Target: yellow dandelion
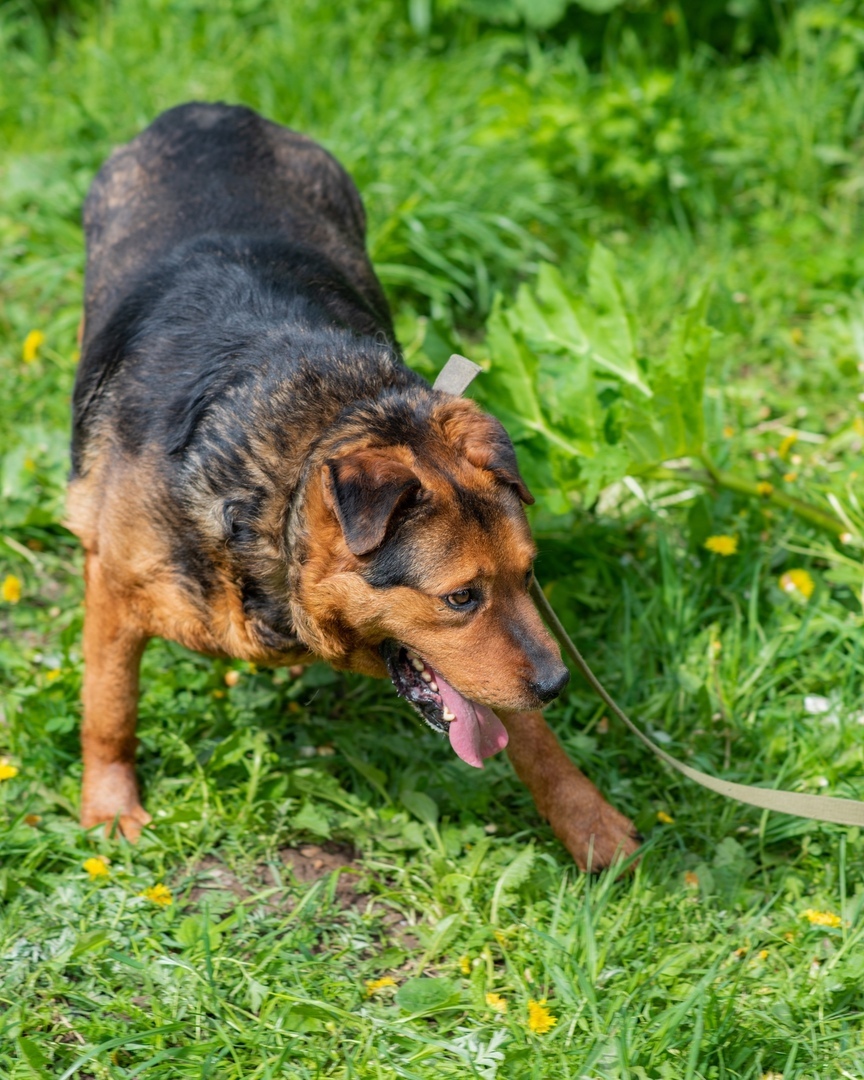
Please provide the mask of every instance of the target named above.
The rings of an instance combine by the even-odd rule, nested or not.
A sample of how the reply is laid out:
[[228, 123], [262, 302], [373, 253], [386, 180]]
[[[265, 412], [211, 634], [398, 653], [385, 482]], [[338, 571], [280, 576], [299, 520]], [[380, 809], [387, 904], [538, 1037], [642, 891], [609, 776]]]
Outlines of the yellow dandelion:
[[494, 936], [499, 945], [502, 949], [506, 949], [508, 946], [508, 942], [507, 938], [505, 934], [499, 930], [494, 930]]
[[164, 907], [169, 905], [173, 902], [173, 898], [169, 889], [162, 883], [158, 883], [144, 889], [139, 895], [158, 906]]
[[23, 819], [25, 824], [31, 827], [37, 827], [42, 821], [41, 815], [35, 814], [27, 814]]
[[794, 483], [798, 478], [798, 473], [794, 471], [791, 471], [784, 474], [783, 477], [784, 482], [789, 483]]
[[798, 434], [793, 433], [783, 438], [778, 449], [778, 454], [780, 458], [785, 459], [788, 455], [792, 447], [798, 441]]
[[0, 760], [0, 781], [10, 780], [19, 774], [19, 768], [11, 764], [4, 760]]
[[735, 432], [734, 427], [728, 425], [724, 427], [722, 433], [724, 438], [730, 438], [734, 436]]
[[51, 669], [47, 671], [45, 676], [47, 681], [51, 682], [61, 677], [62, 673], [60, 669]]
[[769, 955], [769, 950], [765, 949], [761, 949], [758, 954], [758, 959], [762, 961], [766, 960]]
[[674, 824], [674, 818], [670, 816], [667, 812], [661, 810], [657, 812], [657, 815], [656, 815], [658, 822], [669, 825]]
[[685, 885], [689, 888], [699, 888], [699, 879], [697, 874], [692, 871], [686, 871], [684, 877]]
[[487, 1006], [498, 1013], [505, 1014], [508, 1008], [506, 1000], [500, 994], [493, 992], [487, 992], [485, 998]]
[[807, 909], [802, 913], [802, 917], [807, 918], [812, 925], [833, 928], [839, 928], [842, 924], [842, 919], [837, 915], [830, 912]]
[[45, 334], [39, 330], [31, 330], [27, 335], [24, 341], [22, 349], [22, 358], [25, 363], [32, 363], [36, 358], [39, 350], [45, 341]]
[[738, 540], [737, 536], [723, 535], [715, 535], [707, 538], [704, 544], [704, 548], [713, 553], [723, 556], [730, 556], [738, 552]]
[[240, 679], [240, 672], [232, 669], [225, 673], [223, 680], [226, 686], [230, 688], [236, 686]]
[[761, 481], [757, 483], [756, 488], [758, 495], [766, 498], [771, 496], [774, 490], [774, 485], [767, 481]]
[[82, 864], [83, 868], [89, 875], [91, 880], [96, 880], [103, 877], [108, 877], [110, 874], [107, 862], [104, 858], [98, 856], [89, 858]]
[[534, 1034], [544, 1034], [551, 1030], [557, 1023], [557, 1019], [546, 1006], [546, 998], [538, 1000], [531, 999], [528, 1003], [528, 1027]]
[[20, 579], [14, 575], [10, 574], [6, 576], [0, 589], [0, 595], [4, 601], [11, 604], [15, 604], [20, 601], [22, 593], [22, 587]]
[[782, 574], [779, 579], [780, 588], [787, 594], [799, 599], [808, 600], [813, 594], [815, 587], [814, 581], [810, 574], [804, 569], [793, 569]]
[[396, 980], [389, 976], [385, 976], [376, 980], [367, 980], [366, 985], [367, 996], [371, 997], [382, 990], [397, 986]]
[[460, 958], [459, 963], [461, 973], [465, 976], [471, 975], [471, 963], [468, 956], [464, 956]]

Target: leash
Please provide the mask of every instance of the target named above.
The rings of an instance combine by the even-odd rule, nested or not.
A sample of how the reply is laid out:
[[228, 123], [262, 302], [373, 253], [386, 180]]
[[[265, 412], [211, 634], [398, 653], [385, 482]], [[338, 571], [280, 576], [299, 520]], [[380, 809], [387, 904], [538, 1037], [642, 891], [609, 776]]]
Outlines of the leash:
[[[677, 759], [661, 748], [635, 724], [610, 696], [591, 669], [567, 633], [536, 579], [533, 577], [529, 590], [534, 602], [563, 649], [592, 688], [606, 705], [645, 746], [662, 761], [692, 781], [716, 793], [749, 805], [816, 821], [852, 826], [864, 826], [864, 802], [840, 797], [816, 795], [742, 784], [717, 778], [694, 768]], [[433, 384], [433, 389], [461, 396], [481, 368], [466, 358], [453, 354]]]

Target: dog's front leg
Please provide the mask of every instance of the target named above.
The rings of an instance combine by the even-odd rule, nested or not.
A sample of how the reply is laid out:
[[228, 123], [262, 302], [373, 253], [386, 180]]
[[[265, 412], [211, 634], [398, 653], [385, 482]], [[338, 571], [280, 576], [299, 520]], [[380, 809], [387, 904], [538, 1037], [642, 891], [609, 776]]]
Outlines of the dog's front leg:
[[131, 841], [137, 840], [143, 827], [151, 821], [151, 816], [141, 807], [134, 767], [135, 755], [139, 668], [147, 638], [135, 625], [121, 599], [110, 589], [97, 555], [87, 553], [85, 572], [83, 720], [81, 735], [84, 767], [81, 806], [81, 822], [85, 829], [105, 821], [110, 824], [117, 820], [120, 830]]
[[639, 841], [633, 824], [606, 801], [597, 789], [572, 762], [539, 712], [502, 713], [500, 717], [509, 734], [507, 752], [517, 774], [530, 790], [540, 814], [547, 819], [556, 835], [569, 851], [582, 870], [599, 870], [636, 851]]

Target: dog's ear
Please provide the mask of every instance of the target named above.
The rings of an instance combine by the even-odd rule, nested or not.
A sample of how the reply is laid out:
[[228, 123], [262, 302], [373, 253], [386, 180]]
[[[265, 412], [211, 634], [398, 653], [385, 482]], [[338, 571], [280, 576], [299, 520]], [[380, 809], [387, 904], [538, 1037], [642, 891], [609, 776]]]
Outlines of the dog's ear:
[[525, 504], [532, 505], [535, 501], [520, 474], [513, 445], [503, 425], [495, 418], [478, 410], [468, 402], [459, 403], [468, 407], [461, 410], [447, 422], [448, 434], [458, 449], [472, 465], [490, 472], [503, 482], [512, 486]]
[[366, 555], [382, 544], [388, 531], [395, 523], [400, 511], [409, 505], [421, 487], [420, 480], [409, 467], [385, 451], [371, 449], [363, 450], [325, 462], [322, 477], [325, 502], [337, 518], [349, 550], [355, 555]]

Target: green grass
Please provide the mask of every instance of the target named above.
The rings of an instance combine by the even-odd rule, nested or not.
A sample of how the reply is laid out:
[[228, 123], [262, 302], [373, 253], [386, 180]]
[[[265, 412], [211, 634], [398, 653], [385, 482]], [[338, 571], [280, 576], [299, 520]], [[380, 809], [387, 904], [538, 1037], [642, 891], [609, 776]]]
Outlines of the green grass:
[[[556, 261], [572, 291], [583, 291], [588, 255], [598, 239], [615, 252], [644, 355], [661, 354], [673, 319], [703, 280], [713, 282], [707, 322], [715, 329], [705, 408], [710, 450], [721, 467], [780, 484], [824, 509], [829, 495], [859, 523], [864, 335], [862, 18], [854, 3], [775, 5], [777, 44], [732, 61], [685, 35], [692, 6], [635, 15], [622, 8], [601, 25], [573, 9], [553, 33], [433, 11], [429, 36], [418, 36], [402, 4], [121, 1], [52, 22], [39, 6], [0, 4], [0, 484], [0, 574], [23, 582], [20, 603], [0, 603], [0, 752], [21, 771], [0, 784], [0, 1072], [8, 1077], [435, 1078], [817, 1078], [864, 1075], [864, 862], [859, 831], [760, 813], [705, 793], [650, 759], [577, 680], [549, 717], [572, 755], [649, 838], [643, 859], [628, 879], [580, 877], [502, 758], [469, 771], [383, 685], [314, 668], [299, 679], [209, 661], [162, 641], [149, 646], [143, 666], [140, 770], [155, 826], [136, 848], [78, 829], [81, 554], [60, 523], [83, 272], [80, 202], [101, 160], [167, 106], [195, 97], [242, 101], [323, 141], [354, 173], [368, 206], [371, 252], [390, 296], [410, 363], [432, 374], [452, 349], [485, 357], [485, 324], [496, 292], [508, 304], [542, 259]], [[738, 780], [864, 798], [862, 570], [858, 548], [838, 546], [794, 517], [735, 497], [659, 482], [639, 490], [620, 485], [565, 520], [537, 508], [538, 574], [596, 672], [625, 707], [697, 767]], [[806, 604], [779, 589], [781, 573], [805, 567], [817, 585]], [[527, 1002], [545, 998], [558, 1023], [546, 1035], [529, 1032]], [[702, 549], [708, 534], [736, 534], [740, 552], [724, 560]], [[47, 336], [35, 362], [22, 362], [22, 342], [32, 328]], [[162, 881], [174, 900], [162, 909], [139, 894]], [[91, 881], [82, 863], [100, 853], [111, 875]], [[840, 927], [810, 925], [807, 908], [840, 915]], [[388, 976], [398, 985], [368, 997], [365, 982]], [[486, 1005], [487, 991], [507, 1000], [504, 1016]], [[810, 696], [827, 700], [827, 713], [807, 711]], [[799, 440], [777, 454], [789, 429]]]

